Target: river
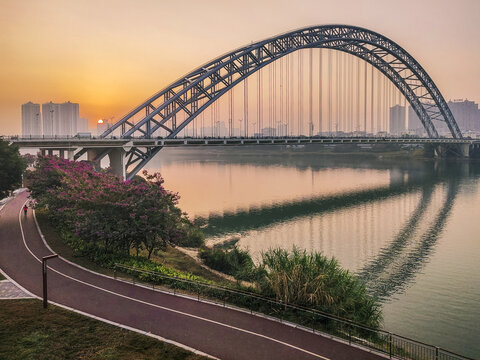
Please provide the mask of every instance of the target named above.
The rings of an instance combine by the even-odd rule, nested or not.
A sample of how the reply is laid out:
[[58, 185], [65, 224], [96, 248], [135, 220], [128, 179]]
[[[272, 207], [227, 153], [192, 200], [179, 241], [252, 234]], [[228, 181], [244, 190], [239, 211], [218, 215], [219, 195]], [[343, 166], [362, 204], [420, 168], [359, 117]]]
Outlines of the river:
[[262, 252], [273, 247], [290, 249], [294, 246], [309, 251], [318, 251], [337, 258], [342, 266], [359, 275], [366, 283], [371, 293], [379, 297], [383, 303], [384, 328], [389, 331], [472, 357], [480, 356], [480, 162], [388, 159], [378, 155], [326, 155], [311, 149], [286, 149], [282, 147], [248, 148], [193, 148], [163, 149], [148, 165], [149, 172], [160, 171], [165, 180], [165, 187], [182, 195], [179, 206], [193, 218], [201, 217], [208, 220], [204, 230], [209, 244], [239, 237], [238, 246], [249, 251], [256, 260]]

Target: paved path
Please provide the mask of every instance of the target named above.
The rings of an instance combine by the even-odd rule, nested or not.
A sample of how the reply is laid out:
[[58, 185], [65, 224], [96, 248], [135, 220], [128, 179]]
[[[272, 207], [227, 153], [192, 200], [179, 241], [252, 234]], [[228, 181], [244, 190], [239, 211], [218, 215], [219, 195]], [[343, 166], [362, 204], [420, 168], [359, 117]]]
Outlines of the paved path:
[[[84, 270], [59, 258], [49, 260], [49, 298], [54, 302], [103, 319], [154, 334], [221, 359], [312, 359], [371, 360], [384, 358], [330, 339], [277, 322], [243, 312], [168, 294], [130, 284]], [[27, 192], [18, 195], [0, 211], [0, 267], [7, 276], [33, 294], [40, 296], [42, 291], [41, 266], [40, 258], [51, 253], [43, 242], [37, 230], [31, 209], [26, 217], [20, 211], [27, 197]]]
[[19, 299], [32, 298], [32, 296], [22, 290], [14, 284], [8, 280], [4, 280], [0, 281], [0, 300], [11, 299]]

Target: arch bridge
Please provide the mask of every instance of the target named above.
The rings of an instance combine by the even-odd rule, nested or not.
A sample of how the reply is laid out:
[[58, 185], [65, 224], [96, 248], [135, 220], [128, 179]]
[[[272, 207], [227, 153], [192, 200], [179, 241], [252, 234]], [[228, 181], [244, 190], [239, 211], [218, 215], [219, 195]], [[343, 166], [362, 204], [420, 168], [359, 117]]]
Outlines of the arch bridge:
[[[269, 64], [295, 51], [311, 48], [324, 48], [344, 52], [355, 56], [370, 64], [386, 76], [406, 99], [417, 115], [429, 138], [439, 138], [435, 123], [442, 122], [446, 124], [453, 139], [462, 139], [462, 134], [444, 98], [431, 78], [418, 62], [403, 48], [383, 35], [360, 27], [344, 25], [326, 25], [303, 28], [248, 45], [223, 55], [201, 66], [177, 80], [151, 97], [127, 114], [101, 135], [104, 139], [116, 134], [122, 139], [138, 138], [149, 139], [155, 138], [159, 129], [167, 133], [166, 139], [175, 139], [183, 129], [224, 94], [245, 79]], [[133, 146], [114, 158], [122, 162], [121, 166], [129, 170], [126, 176], [129, 180], [154, 156], [162, 149], [162, 145], [146, 147]], [[112, 149], [93, 150], [86, 147], [76, 154], [77, 158], [90, 151], [90, 159], [98, 161], [109, 153]]]

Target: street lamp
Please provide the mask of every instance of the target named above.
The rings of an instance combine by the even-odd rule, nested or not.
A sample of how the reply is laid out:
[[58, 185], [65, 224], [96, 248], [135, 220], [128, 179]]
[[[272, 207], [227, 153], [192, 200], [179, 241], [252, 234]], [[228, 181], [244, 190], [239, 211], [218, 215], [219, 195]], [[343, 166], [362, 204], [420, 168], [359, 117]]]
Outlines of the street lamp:
[[47, 285], [47, 260], [58, 257], [58, 255], [56, 254], [51, 254], [53, 255], [49, 255], [42, 258], [42, 267], [43, 287], [43, 307], [46, 309], [48, 306]]
[[51, 119], [51, 133], [53, 139], [53, 117], [54, 109], [50, 109]]
[[[41, 125], [39, 123], [39, 115], [41, 114], [37, 113], [35, 115], [35, 128], [37, 129], [38, 126], [38, 134], [33, 134], [38, 136], [42, 133], [41, 129]], [[31, 133], [30, 137], [31, 139], [31, 135], [32, 135]]]

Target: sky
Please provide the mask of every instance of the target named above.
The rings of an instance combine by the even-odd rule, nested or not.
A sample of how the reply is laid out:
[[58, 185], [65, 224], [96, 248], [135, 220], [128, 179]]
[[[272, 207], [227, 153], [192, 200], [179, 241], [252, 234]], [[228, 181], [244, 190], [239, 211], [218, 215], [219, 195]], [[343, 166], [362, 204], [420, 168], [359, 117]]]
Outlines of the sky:
[[21, 134], [21, 104], [31, 101], [36, 103], [73, 101], [80, 104], [80, 116], [88, 118], [91, 126], [100, 118], [118, 119], [134, 107], [178, 78], [217, 56], [249, 43], [302, 27], [327, 24], [344, 24], [361, 26], [380, 33], [401, 45], [424, 67], [447, 100], [465, 98], [480, 102], [480, 0], [396, 0], [317, 0], [275, 1], [178, 0], [174, 1], [156, 0], [0, 0], [0, 135]]

